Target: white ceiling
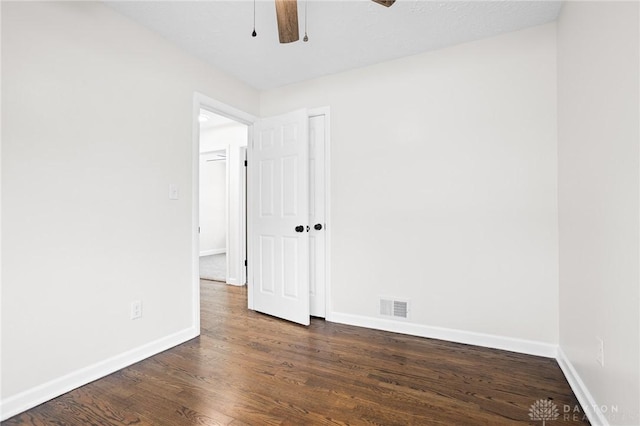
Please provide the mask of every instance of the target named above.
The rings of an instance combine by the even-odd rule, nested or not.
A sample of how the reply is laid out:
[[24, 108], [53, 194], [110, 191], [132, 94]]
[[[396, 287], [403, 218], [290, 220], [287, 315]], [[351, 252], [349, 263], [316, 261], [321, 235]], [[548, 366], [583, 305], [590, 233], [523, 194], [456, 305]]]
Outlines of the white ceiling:
[[274, 2], [270, 0], [257, 0], [256, 5], [256, 38], [251, 37], [253, 26], [253, 2], [245, 0], [226, 1], [146, 1], [107, 2], [112, 8], [153, 30], [192, 54], [258, 89], [268, 89], [321, 76], [368, 65], [541, 24], [556, 20], [562, 1], [499, 1], [449, 1], [399, 0], [389, 9], [368, 0], [346, 0], [338, 1], [310, 0], [307, 4], [307, 14], [309, 42], [303, 43], [305, 1], [299, 0], [298, 6], [301, 40], [291, 44], [278, 44]]

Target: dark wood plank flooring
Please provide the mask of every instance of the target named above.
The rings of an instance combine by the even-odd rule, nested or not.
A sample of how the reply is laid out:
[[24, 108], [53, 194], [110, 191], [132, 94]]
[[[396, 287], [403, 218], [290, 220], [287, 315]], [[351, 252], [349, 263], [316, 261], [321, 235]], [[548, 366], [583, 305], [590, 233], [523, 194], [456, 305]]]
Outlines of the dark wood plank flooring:
[[235, 287], [209, 281], [201, 281], [202, 335], [197, 338], [54, 399], [6, 421], [2, 425], [86, 425], [306, 425], [310, 424], [389, 425], [462, 425], [543, 424], [529, 418], [529, 407], [539, 399], [551, 399], [558, 408], [560, 418], [545, 424], [588, 424], [581, 414], [564, 418], [564, 405], [574, 408], [578, 403], [555, 360], [331, 323], [316, 318], [308, 328], [246, 310], [246, 287]]

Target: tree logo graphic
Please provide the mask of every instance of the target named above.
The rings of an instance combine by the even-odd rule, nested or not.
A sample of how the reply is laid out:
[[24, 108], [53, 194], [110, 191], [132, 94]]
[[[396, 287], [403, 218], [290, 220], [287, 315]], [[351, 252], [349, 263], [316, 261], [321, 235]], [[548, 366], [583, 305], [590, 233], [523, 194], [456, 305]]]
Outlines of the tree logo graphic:
[[543, 421], [542, 425], [545, 426], [545, 421], [551, 421], [559, 419], [559, 412], [557, 406], [550, 400], [541, 399], [532, 404], [529, 410], [529, 416], [531, 420], [538, 421]]

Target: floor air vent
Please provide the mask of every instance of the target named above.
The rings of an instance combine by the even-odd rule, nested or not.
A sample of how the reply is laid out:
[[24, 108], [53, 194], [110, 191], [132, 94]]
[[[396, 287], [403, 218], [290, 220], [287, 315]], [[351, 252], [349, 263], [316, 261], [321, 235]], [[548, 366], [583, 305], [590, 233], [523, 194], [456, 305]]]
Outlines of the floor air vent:
[[408, 318], [409, 306], [407, 301], [396, 300], [384, 298], [380, 298], [380, 314], [384, 316], [388, 316], [396, 318]]

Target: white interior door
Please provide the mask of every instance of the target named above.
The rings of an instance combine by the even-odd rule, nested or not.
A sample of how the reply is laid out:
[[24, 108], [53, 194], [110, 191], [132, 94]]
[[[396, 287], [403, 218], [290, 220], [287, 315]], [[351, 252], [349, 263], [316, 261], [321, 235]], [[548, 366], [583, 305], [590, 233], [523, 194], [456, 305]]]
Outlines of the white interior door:
[[309, 177], [310, 181], [309, 188], [309, 221], [311, 228], [309, 238], [310, 266], [310, 315], [318, 317], [326, 317], [325, 298], [325, 243], [326, 239], [325, 204], [325, 115], [309, 117]]
[[254, 139], [248, 162], [249, 184], [249, 218], [250, 230], [249, 265], [252, 282], [249, 286], [249, 303], [255, 310], [298, 323], [306, 325], [310, 324], [309, 298], [309, 162], [309, 118], [306, 110], [300, 110], [288, 114], [259, 120], [254, 125]]

